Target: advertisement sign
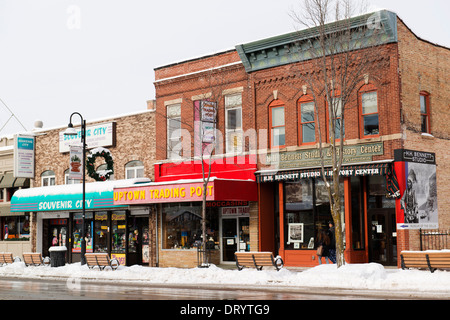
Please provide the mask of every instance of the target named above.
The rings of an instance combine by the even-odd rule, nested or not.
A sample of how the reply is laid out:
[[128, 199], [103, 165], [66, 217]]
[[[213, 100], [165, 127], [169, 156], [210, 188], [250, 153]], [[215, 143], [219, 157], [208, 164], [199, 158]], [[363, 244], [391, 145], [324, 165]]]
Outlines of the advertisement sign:
[[[102, 147], [113, 146], [115, 143], [115, 122], [111, 122], [109, 123], [105, 123], [87, 126], [86, 131], [86, 140], [87, 148], [89, 149], [97, 147]], [[68, 135], [64, 135], [64, 130], [59, 133], [59, 153], [70, 152], [70, 145], [81, 145], [81, 127], [76, 128], [78, 134], [73, 136]]]
[[14, 140], [14, 177], [29, 178], [34, 179], [34, 173], [35, 151], [35, 136], [29, 136], [15, 135]]
[[[202, 201], [203, 197], [203, 183], [186, 183], [188, 184], [170, 185], [146, 186], [140, 187], [122, 188], [114, 190], [114, 204], [118, 205], [146, 203], [155, 203], [178, 202]], [[214, 200], [214, 184], [209, 184], [206, 189], [206, 197], [207, 201]]]
[[69, 175], [69, 179], [81, 180], [83, 177], [83, 173], [84, 167], [82, 162], [83, 156], [83, 147], [81, 146], [76, 146], [72, 145], [71, 147], [70, 145], [70, 150]]
[[397, 173], [401, 197], [396, 200], [397, 226], [398, 229], [435, 229], [439, 228], [438, 219], [437, 192], [436, 169], [435, 154], [431, 153], [411, 150], [400, 149], [395, 151], [395, 169]]
[[216, 122], [217, 112], [217, 103], [209, 101], [201, 101], [201, 121], [204, 122], [210, 122], [214, 123]]

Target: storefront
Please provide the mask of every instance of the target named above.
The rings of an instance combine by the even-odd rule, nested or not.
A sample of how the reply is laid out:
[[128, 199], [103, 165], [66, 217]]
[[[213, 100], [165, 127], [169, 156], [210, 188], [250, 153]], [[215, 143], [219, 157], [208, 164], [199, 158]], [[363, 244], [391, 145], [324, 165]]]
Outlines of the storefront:
[[[107, 252], [113, 258], [117, 258], [122, 265], [143, 264], [149, 264], [149, 220], [150, 212], [148, 208], [135, 207], [130, 211], [127, 206], [113, 204], [113, 187], [118, 186], [131, 186], [139, 180], [121, 180], [119, 181], [86, 183], [85, 211], [85, 228], [86, 252]], [[82, 189], [81, 184], [71, 185], [54, 186], [26, 189], [17, 191], [11, 200], [11, 212], [25, 212], [30, 215], [34, 215], [36, 234], [35, 245], [36, 251], [48, 256], [48, 249], [53, 246], [67, 246], [67, 252], [66, 261], [70, 263], [81, 261], [81, 233], [83, 221], [82, 212]], [[140, 182], [149, 180], [140, 178]]]
[[[259, 186], [259, 199], [261, 242], [261, 251], [271, 251], [281, 256], [287, 266], [313, 266], [319, 263], [316, 253], [318, 237], [322, 230], [329, 230], [329, 221], [333, 220], [330, 211], [330, 205], [325, 185], [320, 167], [305, 169], [301, 168], [275, 171], [260, 171], [256, 173]], [[340, 173], [341, 219], [344, 223], [343, 228], [345, 247], [345, 260], [350, 263], [377, 262], [386, 265], [397, 265], [397, 253], [394, 192], [398, 188], [392, 166], [392, 160], [343, 166]], [[331, 175], [330, 168], [326, 168], [325, 174]]]
[[[198, 266], [197, 248], [202, 244], [202, 213], [203, 183], [200, 179], [153, 183], [126, 188], [114, 188], [114, 205], [128, 205], [131, 210], [135, 206], [153, 205], [157, 203], [158, 213], [158, 265], [164, 267], [189, 267]], [[244, 180], [231, 180], [211, 178], [206, 188], [206, 228], [207, 246], [211, 251], [211, 262], [215, 264], [234, 262], [234, 251], [248, 251], [253, 247], [257, 249], [257, 237], [252, 238], [250, 234], [250, 227], [253, 226], [257, 231], [257, 219], [253, 223], [251, 217], [257, 217], [257, 186], [254, 181]]]

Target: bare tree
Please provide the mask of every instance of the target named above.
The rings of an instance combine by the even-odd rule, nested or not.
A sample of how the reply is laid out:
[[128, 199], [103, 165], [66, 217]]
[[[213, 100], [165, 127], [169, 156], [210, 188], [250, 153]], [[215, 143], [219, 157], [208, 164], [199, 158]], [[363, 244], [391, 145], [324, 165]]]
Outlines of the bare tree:
[[[306, 61], [294, 64], [292, 68], [304, 83], [302, 90], [313, 97], [314, 105], [314, 111], [319, 138], [318, 142], [320, 153], [322, 176], [327, 190], [331, 212], [335, 225], [336, 255], [338, 268], [344, 264], [344, 249], [343, 218], [341, 212], [341, 206], [340, 173], [343, 162], [345, 130], [345, 118], [346, 110], [353, 108], [357, 112], [357, 96], [358, 88], [362, 82], [368, 82], [369, 77], [375, 77], [381, 67], [382, 61], [374, 47], [378, 42], [378, 26], [368, 23], [367, 15], [355, 17], [356, 7], [353, 0], [303, 0], [301, 13], [291, 11], [291, 16], [296, 23], [307, 28], [310, 32], [308, 37], [299, 38], [295, 43], [295, 47], [303, 52]], [[331, 155], [331, 176], [326, 173], [325, 152]], [[326, 111], [320, 110], [325, 99]], [[319, 120], [326, 113], [327, 122]], [[326, 123], [326, 128], [322, 128], [321, 123]]]

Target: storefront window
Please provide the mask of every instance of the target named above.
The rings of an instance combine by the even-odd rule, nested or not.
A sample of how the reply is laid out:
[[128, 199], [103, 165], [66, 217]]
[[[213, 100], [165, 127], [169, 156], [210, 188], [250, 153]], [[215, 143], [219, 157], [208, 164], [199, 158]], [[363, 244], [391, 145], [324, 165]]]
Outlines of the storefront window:
[[352, 234], [352, 243], [353, 249], [365, 249], [365, 235], [364, 212], [364, 205], [362, 200], [363, 188], [363, 177], [351, 177], [351, 200], [352, 222], [351, 230]]
[[[163, 236], [162, 241], [162, 249], [192, 249], [202, 244], [202, 224], [201, 203], [190, 203], [180, 204], [163, 204], [162, 225], [162, 232]], [[214, 242], [218, 242], [218, 217], [217, 208], [207, 208], [206, 221], [206, 232], [208, 240], [212, 238]]]
[[101, 252], [99, 253], [108, 252], [107, 233], [108, 235], [108, 216], [107, 212], [96, 212], [95, 215], [95, 221], [94, 223], [95, 227], [94, 240], [95, 252]]
[[[328, 228], [328, 222], [332, 220], [328, 195], [324, 182], [320, 179], [301, 180], [297, 182], [285, 183], [285, 248], [289, 250], [306, 249], [314, 249], [316, 245], [315, 240], [320, 231]], [[343, 180], [340, 184], [341, 198], [341, 219], [344, 220], [344, 191]]]
[[1, 232], [1, 240], [29, 240], [30, 236], [30, 231], [29, 214], [22, 216], [2, 217], [0, 218]]
[[385, 176], [378, 175], [380, 176], [372, 176], [368, 177], [368, 209], [389, 208], [395, 208], [395, 200], [386, 197], [387, 192], [386, 189], [386, 180]]
[[136, 216], [131, 218], [129, 218], [128, 233], [128, 252], [130, 253], [134, 253], [138, 252], [139, 238], [139, 227]]
[[[72, 252], [77, 253], [81, 253], [81, 247], [82, 225], [82, 213], [75, 213], [73, 217], [73, 239]], [[85, 214], [85, 232], [86, 252], [93, 252], [93, 242], [92, 244], [93, 238], [93, 215], [92, 211]]]
[[126, 241], [126, 211], [114, 211], [111, 216], [112, 224], [112, 253], [125, 253]]
[[301, 180], [301, 181], [285, 184], [286, 214], [286, 240], [285, 249], [307, 249], [310, 242], [314, 245], [314, 222], [313, 199], [313, 185], [312, 180]]

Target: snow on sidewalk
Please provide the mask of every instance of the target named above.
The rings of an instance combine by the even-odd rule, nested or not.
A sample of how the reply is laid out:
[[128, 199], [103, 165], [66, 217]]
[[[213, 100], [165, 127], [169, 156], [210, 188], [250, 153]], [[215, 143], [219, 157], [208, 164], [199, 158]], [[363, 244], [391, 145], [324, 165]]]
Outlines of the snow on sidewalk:
[[16, 262], [12, 264], [0, 267], [0, 277], [9, 277], [33, 279], [45, 278], [62, 279], [79, 279], [92, 281], [135, 282], [153, 284], [190, 285], [195, 284], [215, 284], [247, 286], [256, 285], [282, 287], [307, 287], [379, 290], [389, 290], [417, 292], [434, 292], [450, 296], [450, 272], [437, 270], [433, 273], [423, 270], [385, 269], [382, 265], [374, 263], [362, 264], [348, 264], [338, 269], [333, 265], [324, 264], [301, 272], [289, 270], [285, 268], [278, 272], [270, 269], [259, 271], [253, 269], [235, 270], [226, 270], [213, 265], [208, 268], [194, 268], [190, 269], [174, 268], [154, 268], [135, 265], [130, 267], [120, 266], [116, 271], [108, 270], [89, 269], [86, 265], [82, 267], [80, 263], [68, 264], [62, 267], [53, 268], [49, 266], [26, 267], [23, 262]]

